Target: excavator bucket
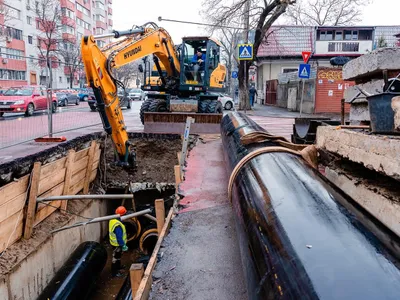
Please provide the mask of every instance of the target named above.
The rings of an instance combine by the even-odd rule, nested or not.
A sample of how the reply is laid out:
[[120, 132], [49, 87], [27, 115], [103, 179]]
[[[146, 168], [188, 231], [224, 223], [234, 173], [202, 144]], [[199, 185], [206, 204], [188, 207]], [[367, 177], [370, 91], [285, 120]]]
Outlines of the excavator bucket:
[[216, 134], [220, 133], [220, 125], [223, 114], [221, 113], [212, 113], [214, 114], [206, 113], [180, 112], [144, 112], [144, 131], [147, 133], [159, 133], [180, 134], [184, 133], [187, 117], [192, 117], [195, 123], [191, 124], [190, 131], [191, 134]]

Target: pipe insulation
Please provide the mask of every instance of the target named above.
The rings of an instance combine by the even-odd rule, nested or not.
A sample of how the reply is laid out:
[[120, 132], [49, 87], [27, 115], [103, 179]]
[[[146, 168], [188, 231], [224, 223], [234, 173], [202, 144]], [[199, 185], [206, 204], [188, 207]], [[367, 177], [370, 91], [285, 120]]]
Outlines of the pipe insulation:
[[[259, 154], [243, 165], [232, 184], [232, 203], [249, 299], [400, 299], [400, 275], [399, 266], [400, 242], [398, 237], [385, 227], [371, 215], [341, 191], [332, 186], [318, 171], [310, 166], [301, 156], [286, 152], [272, 152]], [[242, 158], [256, 150], [265, 147], [278, 147], [277, 143], [272, 140], [247, 144], [242, 143], [244, 136], [257, 132], [267, 132], [245, 115], [235, 112], [225, 115], [221, 124], [221, 133], [227, 168], [231, 172]]]
[[80, 244], [63, 265], [37, 299], [38, 300], [58, 300], [87, 299], [106, 263], [107, 259], [107, 253], [104, 247], [97, 242], [89, 241]]

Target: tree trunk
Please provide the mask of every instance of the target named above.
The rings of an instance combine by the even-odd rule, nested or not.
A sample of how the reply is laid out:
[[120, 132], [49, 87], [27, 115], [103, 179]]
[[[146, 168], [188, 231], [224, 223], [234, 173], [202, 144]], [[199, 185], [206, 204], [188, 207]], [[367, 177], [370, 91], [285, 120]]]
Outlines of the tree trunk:
[[249, 95], [249, 89], [248, 85], [249, 73], [248, 73], [250, 65], [251, 65], [251, 61], [245, 62], [247, 61], [240, 61], [238, 74], [239, 84], [239, 110], [251, 110]]
[[71, 69], [70, 72], [70, 76], [69, 74], [70, 81], [69, 85], [70, 83], [70, 87], [72, 90], [73, 86], [73, 73]]

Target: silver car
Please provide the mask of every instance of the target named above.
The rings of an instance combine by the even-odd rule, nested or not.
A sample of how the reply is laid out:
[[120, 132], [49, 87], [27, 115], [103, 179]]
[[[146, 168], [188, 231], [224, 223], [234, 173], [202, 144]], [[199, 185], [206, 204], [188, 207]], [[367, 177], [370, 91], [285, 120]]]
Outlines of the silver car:
[[130, 89], [129, 92], [129, 97], [133, 100], [138, 100], [140, 101], [145, 100], [145, 95], [144, 91], [143, 91], [140, 89]]

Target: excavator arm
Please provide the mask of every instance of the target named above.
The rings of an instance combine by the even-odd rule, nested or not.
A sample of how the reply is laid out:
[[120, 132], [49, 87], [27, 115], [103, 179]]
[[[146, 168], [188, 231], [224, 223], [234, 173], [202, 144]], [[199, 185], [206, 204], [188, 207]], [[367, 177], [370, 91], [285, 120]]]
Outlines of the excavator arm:
[[[100, 114], [105, 131], [110, 134], [117, 154], [117, 161], [124, 166], [134, 166], [135, 154], [128, 139], [128, 135], [120, 105], [117, 95], [117, 84], [124, 88], [123, 84], [113, 77], [112, 70], [123, 66], [151, 54], [161, 61], [168, 75], [167, 80], [164, 78], [166, 86], [172, 90], [176, 84], [179, 84], [180, 64], [178, 56], [171, 38], [165, 30], [156, 26], [146, 27], [147, 24], [142, 27], [138, 27], [134, 29], [122, 32], [114, 31], [113, 33], [100, 36], [87, 36], [83, 37], [81, 44], [82, 59], [84, 64], [87, 82], [94, 92], [96, 100], [97, 108]], [[112, 37], [117, 38], [123, 36], [127, 36], [124, 40], [112, 43], [101, 49], [96, 45], [96, 38]]]

